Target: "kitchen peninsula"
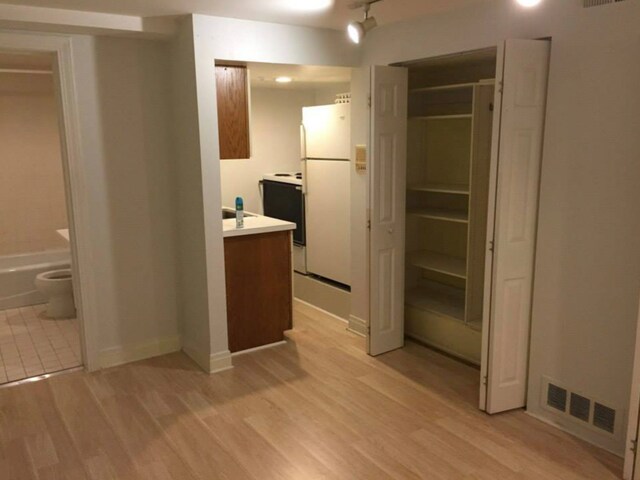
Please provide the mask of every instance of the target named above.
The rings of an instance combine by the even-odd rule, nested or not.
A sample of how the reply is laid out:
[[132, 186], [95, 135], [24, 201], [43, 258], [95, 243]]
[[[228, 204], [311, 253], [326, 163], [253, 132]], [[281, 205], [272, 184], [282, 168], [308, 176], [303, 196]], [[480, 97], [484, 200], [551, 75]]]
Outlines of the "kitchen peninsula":
[[284, 331], [292, 328], [292, 270], [291, 255], [292, 243], [291, 236], [296, 224], [255, 214], [247, 213], [244, 219], [244, 227], [237, 229], [233, 209], [223, 209], [223, 227], [229, 348], [232, 353], [278, 343], [284, 340]]

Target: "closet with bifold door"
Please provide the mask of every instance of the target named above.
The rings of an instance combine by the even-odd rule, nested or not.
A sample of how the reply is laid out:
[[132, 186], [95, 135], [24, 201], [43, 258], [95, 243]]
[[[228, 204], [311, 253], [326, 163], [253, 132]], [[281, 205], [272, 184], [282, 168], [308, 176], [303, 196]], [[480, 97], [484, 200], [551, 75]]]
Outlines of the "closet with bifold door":
[[479, 408], [492, 414], [525, 406], [529, 372], [528, 367], [539, 191], [551, 41], [547, 40], [509, 39], [492, 48], [371, 68], [371, 127], [369, 268], [370, 300], [367, 351], [373, 356], [403, 347], [405, 336], [479, 367]]
[[471, 363], [481, 365], [482, 326], [491, 150], [496, 67], [496, 48], [407, 64], [409, 75], [409, 89], [407, 143], [407, 178], [405, 256], [405, 335]]

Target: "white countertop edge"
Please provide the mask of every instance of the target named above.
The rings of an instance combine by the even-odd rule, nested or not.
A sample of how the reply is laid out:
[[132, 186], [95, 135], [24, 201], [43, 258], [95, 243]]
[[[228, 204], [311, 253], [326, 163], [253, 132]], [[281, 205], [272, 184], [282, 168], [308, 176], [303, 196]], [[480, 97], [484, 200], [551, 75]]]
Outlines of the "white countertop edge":
[[223, 220], [223, 238], [259, 234], [293, 230], [296, 228], [296, 224], [294, 223], [268, 217], [259, 215], [244, 217], [244, 228], [236, 228], [236, 220], [233, 218]]

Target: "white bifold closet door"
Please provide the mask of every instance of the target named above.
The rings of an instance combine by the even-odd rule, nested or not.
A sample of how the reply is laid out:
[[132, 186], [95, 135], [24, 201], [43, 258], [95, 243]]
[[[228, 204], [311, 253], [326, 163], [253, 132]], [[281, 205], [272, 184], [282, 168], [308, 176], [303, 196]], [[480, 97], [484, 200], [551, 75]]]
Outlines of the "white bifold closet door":
[[371, 68], [371, 149], [369, 201], [370, 215], [370, 315], [369, 354], [378, 355], [402, 347], [404, 343], [404, 271], [406, 155], [408, 80], [408, 72], [406, 68], [376, 66]]
[[480, 392], [480, 409], [493, 413], [524, 407], [526, 403], [532, 296], [538, 205], [538, 198], [550, 49], [550, 42], [531, 40], [509, 40], [498, 50], [498, 58], [492, 153], [492, 177], [490, 189], [495, 195], [490, 195], [485, 288], [482, 373], [483, 380]]

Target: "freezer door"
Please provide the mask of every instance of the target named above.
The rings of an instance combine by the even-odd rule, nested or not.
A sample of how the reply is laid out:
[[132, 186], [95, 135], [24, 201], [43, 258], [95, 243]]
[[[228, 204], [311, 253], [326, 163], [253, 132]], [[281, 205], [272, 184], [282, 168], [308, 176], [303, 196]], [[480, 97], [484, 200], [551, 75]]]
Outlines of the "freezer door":
[[306, 218], [307, 232], [307, 272], [350, 286], [350, 270], [351, 266], [350, 253], [350, 161], [316, 160], [307, 160], [307, 194], [306, 198], [307, 214]]
[[305, 137], [305, 150], [306, 158], [317, 159], [350, 159], [350, 104], [336, 104], [303, 108], [303, 121]]

